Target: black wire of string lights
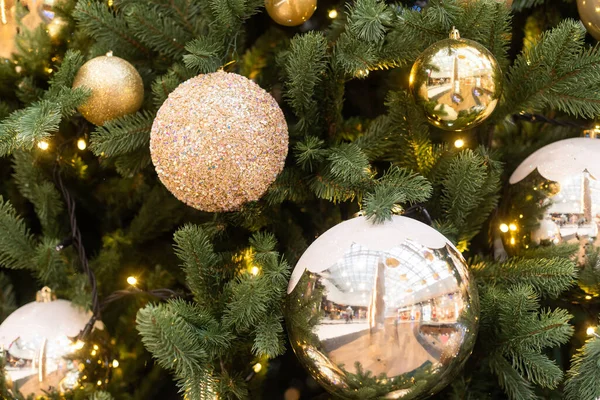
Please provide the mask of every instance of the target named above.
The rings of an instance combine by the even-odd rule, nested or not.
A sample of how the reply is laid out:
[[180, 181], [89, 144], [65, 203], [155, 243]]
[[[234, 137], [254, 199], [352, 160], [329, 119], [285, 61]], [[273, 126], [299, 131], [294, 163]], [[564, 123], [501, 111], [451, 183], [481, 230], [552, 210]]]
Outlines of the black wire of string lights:
[[91, 288], [92, 302], [92, 316], [86, 325], [80, 332], [76, 339], [81, 340], [85, 339], [92, 331], [96, 322], [100, 319], [102, 311], [112, 302], [130, 295], [140, 294], [144, 293], [163, 300], [179, 296], [178, 293], [166, 288], [150, 290], [142, 290], [136, 287], [124, 290], [118, 290], [105, 297], [101, 303], [99, 299], [97, 281], [94, 272], [90, 267], [83, 243], [81, 232], [78, 226], [75, 210], [76, 204], [62, 180], [60, 168], [61, 155], [65, 145], [70, 142], [65, 142], [59, 148], [56, 161], [53, 172], [54, 180], [60, 191], [67, 206], [71, 235], [55, 247], [58, 252], [70, 245], [74, 246], [80, 261], [82, 270], [86, 274]]

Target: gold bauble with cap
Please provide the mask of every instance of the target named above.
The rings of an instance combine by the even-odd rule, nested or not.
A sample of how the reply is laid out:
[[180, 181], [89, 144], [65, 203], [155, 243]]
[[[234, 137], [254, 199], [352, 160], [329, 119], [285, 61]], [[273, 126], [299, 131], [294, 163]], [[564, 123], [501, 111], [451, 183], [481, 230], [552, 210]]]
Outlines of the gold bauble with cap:
[[122, 116], [136, 112], [142, 105], [144, 97], [144, 88], [141, 76], [131, 64], [125, 60], [108, 53], [107, 55], [94, 58], [85, 63], [78, 72], [74, 80], [73, 88], [84, 87], [91, 89], [91, 95], [77, 110], [91, 123], [101, 126], [106, 122]]
[[270, 17], [278, 24], [286, 26], [297, 26], [302, 24], [308, 20], [313, 14], [317, 6], [317, 0], [265, 0], [265, 7]]
[[449, 38], [438, 42], [426, 49], [416, 60], [411, 71], [409, 85], [415, 99], [424, 107], [426, 116], [431, 124], [442, 129], [452, 131], [461, 131], [471, 129], [481, 124], [492, 114], [500, 98], [502, 83], [502, 73], [498, 63], [493, 54], [482, 45], [474, 41], [460, 38], [459, 30], [453, 29]]

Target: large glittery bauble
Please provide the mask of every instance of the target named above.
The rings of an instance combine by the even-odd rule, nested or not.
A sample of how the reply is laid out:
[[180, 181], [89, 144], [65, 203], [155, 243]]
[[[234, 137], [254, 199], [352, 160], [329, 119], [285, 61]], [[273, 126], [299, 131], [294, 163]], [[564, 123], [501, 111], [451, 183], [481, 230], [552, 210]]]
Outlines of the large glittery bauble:
[[295, 26], [300, 25], [307, 21], [313, 14], [317, 6], [317, 0], [265, 0], [265, 7], [270, 17], [278, 24], [286, 26]]
[[599, 228], [600, 204], [600, 156], [600, 139], [580, 137], [562, 140], [548, 145], [534, 152], [521, 163], [511, 176], [509, 182], [515, 184], [523, 180], [535, 170], [545, 179], [558, 183], [558, 191], [551, 196], [549, 200], [550, 205], [544, 209], [544, 219], [553, 221], [560, 228], [560, 240], [578, 242], [580, 237], [597, 237]]
[[412, 68], [410, 76], [410, 88], [417, 101], [424, 106], [425, 112], [430, 123], [445, 130], [458, 131], [474, 128], [490, 116], [497, 104], [501, 94], [502, 73], [498, 63], [491, 52], [477, 42], [465, 39], [461, 39], [455, 29], [451, 34], [451, 38], [437, 42], [425, 50], [417, 59]]
[[144, 88], [142, 78], [135, 68], [127, 61], [118, 57], [110, 56], [99, 56], [85, 63], [78, 72], [74, 80], [73, 88], [83, 86], [91, 89], [91, 96], [78, 109], [87, 120], [97, 125], [102, 125], [107, 121], [135, 112], [141, 107], [144, 97]]
[[53, 300], [48, 297], [42, 297], [36, 302], [29, 303], [10, 314], [0, 326], [0, 354], [4, 359], [4, 368], [7, 380], [11, 382], [10, 389], [15, 394], [19, 392], [24, 395], [42, 396], [45, 391], [56, 390], [63, 393], [73, 390], [88, 382], [101, 387], [106, 384], [109, 376], [110, 356], [107, 337], [103, 324], [98, 322], [85, 342], [78, 342], [74, 339], [90, 320], [91, 314], [65, 300]]
[[597, 40], [600, 40], [600, 0], [577, 0], [577, 6], [580, 18], [588, 32]]
[[476, 286], [460, 253], [443, 235], [423, 223], [404, 217], [394, 216], [391, 221], [376, 226], [362, 216], [340, 223], [319, 236], [302, 256], [293, 272], [289, 286], [286, 314], [290, 343], [300, 361], [314, 378], [328, 391], [345, 399], [385, 398], [392, 399], [423, 399], [442, 389], [451, 381], [472, 352], [478, 329], [479, 305]]
[[275, 99], [251, 80], [237, 74], [221, 72], [200, 75], [183, 83], [171, 93], [158, 112], [151, 131], [150, 150], [157, 174], [165, 186], [180, 200], [193, 207], [204, 211], [215, 212], [236, 210], [245, 202], [258, 200], [283, 168], [288, 148], [288, 134], [285, 118]]

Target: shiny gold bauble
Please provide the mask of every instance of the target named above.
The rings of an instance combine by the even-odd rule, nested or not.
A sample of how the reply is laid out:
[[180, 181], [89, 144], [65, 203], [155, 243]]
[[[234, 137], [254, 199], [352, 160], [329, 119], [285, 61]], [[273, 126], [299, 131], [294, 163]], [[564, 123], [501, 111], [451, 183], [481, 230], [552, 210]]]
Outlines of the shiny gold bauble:
[[597, 40], [600, 40], [600, 0], [577, 0], [577, 6], [580, 18], [588, 32]]
[[439, 128], [451, 131], [460, 131], [474, 128], [490, 116], [499, 101], [502, 85], [502, 73], [498, 63], [491, 52], [477, 42], [460, 38], [457, 30], [453, 30], [448, 39], [437, 42], [425, 50], [415, 61], [410, 74], [410, 89], [418, 102], [423, 105], [429, 122]]
[[322, 386], [337, 397], [347, 399], [423, 399], [434, 394], [452, 381], [473, 350], [478, 329], [479, 305], [476, 285], [461, 254], [443, 235], [423, 223], [406, 217], [394, 216], [390, 222], [375, 225], [362, 216], [340, 223], [318, 237], [301, 257], [292, 274], [288, 290], [286, 318], [291, 346], [301, 363]]
[[144, 88], [142, 78], [134, 67], [127, 61], [118, 57], [108, 55], [94, 58], [83, 65], [78, 72], [74, 80], [73, 88], [84, 86], [91, 89], [91, 96], [78, 109], [87, 120], [96, 125], [102, 125], [107, 121], [135, 112], [141, 107], [144, 97]]
[[90, 334], [83, 342], [74, 339], [90, 320], [91, 314], [65, 300], [56, 300], [47, 287], [38, 292], [38, 301], [27, 304], [13, 312], [0, 326], [0, 354], [4, 361], [5, 380], [10, 382], [10, 390], [15, 394], [19, 392], [26, 396], [41, 396], [46, 391], [53, 389], [66, 393], [92, 382], [95, 388], [104, 386], [109, 379], [111, 358], [109, 338], [101, 322], [96, 322]]
[[307, 21], [313, 14], [317, 6], [317, 0], [265, 0], [265, 7], [270, 17], [278, 24], [286, 26], [295, 26], [300, 25]]

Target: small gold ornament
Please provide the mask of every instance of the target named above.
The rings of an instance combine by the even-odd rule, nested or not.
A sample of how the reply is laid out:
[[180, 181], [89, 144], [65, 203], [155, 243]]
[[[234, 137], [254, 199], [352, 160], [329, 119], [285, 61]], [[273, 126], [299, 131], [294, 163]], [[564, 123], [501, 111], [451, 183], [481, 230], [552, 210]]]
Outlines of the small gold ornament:
[[597, 40], [600, 40], [600, 0], [577, 0], [577, 6], [580, 18], [588, 32]]
[[183, 83], [171, 93], [158, 112], [151, 129], [150, 148], [152, 160], [159, 178], [168, 190], [180, 200], [197, 209], [210, 212], [232, 211], [238, 209], [246, 202], [259, 200], [283, 168], [288, 150], [288, 133], [286, 121], [282, 111], [273, 97], [254, 82], [238, 74], [220, 71], [215, 73], [199, 75]]
[[265, 0], [265, 7], [270, 17], [278, 24], [286, 26], [295, 26], [300, 25], [307, 21], [313, 14], [317, 6], [317, 0]]
[[79, 70], [74, 80], [73, 88], [82, 87], [88, 87], [92, 91], [91, 95], [83, 105], [78, 108], [82, 115], [93, 124], [101, 126], [107, 121], [135, 112], [141, 107], [144, 96], [144, 88], [142, 78], [134, 67], [126, 60], [113, 56], [109, 52], [108, 56], [100, 56], [86, 62]]
[[412, 68], [410, 76], [410, 88], [417, 101], [423, 105], [427, 116], [430, 123], [442, 129], [452, 131], [460, 131], [473, 128], [480, 124], [491, 115], [497, 104], [501, 94], [502, 71], [492, 53], [479, 43], [465, 39], [461, 39], [458, 30], [453, 29], [448, 39], [437, 42], [425, 50], [417, 59]]

